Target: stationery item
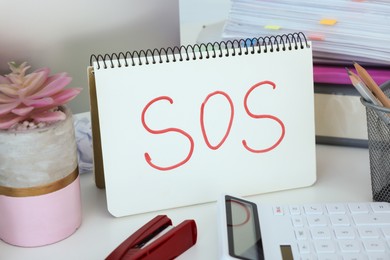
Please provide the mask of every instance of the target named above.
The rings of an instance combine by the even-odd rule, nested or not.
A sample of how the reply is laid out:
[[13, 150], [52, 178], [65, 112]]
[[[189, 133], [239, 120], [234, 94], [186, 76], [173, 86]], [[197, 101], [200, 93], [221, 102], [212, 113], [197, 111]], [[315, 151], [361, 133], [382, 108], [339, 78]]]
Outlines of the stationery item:
[[[343, 65], [339, 63], [335, 64], [325, 64], [315, 63], [313, 67], [314, 79], [314, 83], [321, 83], [343, 85], [350, 85], [350, 80], [348, 76], [345, 72], [345, 64]], [[198, 36], [197, 41], [198, 44], [216, 41], [216, 40], [221, 41], [221, 35], [223, 30], [224, 22], [219, 22], [205, 26], [204, 26]], [[389, 66], [365, 66], [365, 68], [370, 75], [377, 84], [380, 85], [386, 82], [390, 77], [390, 63]], [[308, 39], [312, 41], [319, 41], [323, 35], [319, 34], [307, 34]], [[266, 25], [265, 28], [276, 30], [280, 30], [282, 27], [275, 25]], [[348, 64], [352, 63], [349, 60], [347, 63]]]
[[[374, 201], [385, 201], [390, 202], [390, 174], [389, 176], [390, 168], [390, 124], [390, 108], [386, 108], [381, 105], [376, 105], [364, 100], [361, 101], [366, 109], [369, 149], [370, 167], [372, 194]], [[384, 92], [386, 96], [390, 96], [390, 80], [380, 86], [380, 89]]]
[[347, 68], [346, 67], [347, 73], [351, 81], [354, 86], [365, 100], [370, 102], [376, 105], [381, 105], [381, 104], [367, 87], [365, 83], [354, 73]]
[[[335, 66], [316, 64], [314, 66], [314, 83], [323, 83], [343, 85], [350, 85], [350, 79], [345, 72], [345, 66], [335, 65]], [[387, 81], [390, 77], [390, 68], [367, 67], [366, 70], [371, 76], [375, 82], [380, 85]]]
[[360, 77], [365, 84], [382, 104], [385, 108], [390, 108], [390, 101], [388, 97], [387, 97], [368, 73], [364, 68], [357, 63], [355, 61], [354, 66], [355, 68]]
[[390, 33], [390, 24], [387, 17], [390, 12], [390, 6], [387, 1], [362, 1], [340, 0], [321, 1], [299, 0], [294, 1], [288, 0], [276, 0], [272, 1], [260, 0], [232, 0], [229, 13], [222, 34], [223, 40], [236, 39], [273, 34], [272, 29], [266, 25], [278, 25], [279, 29], [277, 33], [281, 34], [293, 32], [297, 30], [304, 32], [313, 43], [313, 58], [315, 63], [324, 63], [336, 65], [345, 65], [354, 60], [362, 64], [376, 66], [380, 65], [390, 67]]
[[320, 24], [325, 25], [333, 26], [334, 25], [338, 22], [337, 21], [336, 19], [321, 19], [320, 22]]
[[194, 245], [197, 240], [197, 228], [195, 220], [185, 220], [177, 226], [170, 229], [165, 233], [163, 232], [172, 226], [172, 221], [165, 215], [158, 215], [143, 226], [118, 246], [105, 260], [147, 260], [158, 259], [165, 260], [174, 259]]
[[101, 175], [103, 166], [108, 209], [113, 216], [121, 216], [214, 201], [222, 191], [230, 190], [241, 195], [248, 195], [307, 186], [313, 184], [316, 180], [313, 74], [311, 45], [300, 32], [287, 35], [187, 46], [104, 55], [93, 55], [91, 63], [94, 73], [91, 82], [91, 110], [95, 157], [95, 174]]
[[[314, 64], [314, 84], [316, 143], [360, 147], [368, 147], [367, 137], [367, 125], [365, 113], [365, 108], [361, 106], [360, 96], [356, 89], [352, 86], [349, 78], [345, 70], [345, 66], [338, 65], [328, 65]], [[210, 42], [211, 41], [220, 40], [221, 33], [223, 28], [223, 22], [208, 25], [203, 27], [197, 40], [198, 44]], [[365, 68], [377, 83], [381, 84], [390, 78], [390, 69], [376, 66], [370, 66]]]
[[276, 204], [262, 204], [225, 194], [218, 202], [218, 224], [220, 248], [220, 259], [237, 259], [260, 260], [268, 259], [277, 260], [308, 259], [390, 259], [390, 250], [388, 246], [390, 242], [389, 230], [390, 220], [390, 204], [386, 202], [320, 203], [282, 205]]
[[[353, 85], [358, 91], [364, 100], [376, 106], [383, 106], [379, 100], [375, 97], [371, 91], [361, 79], [354, 73], [347, 68], [347, 72]], [[381, 117], [384, 122], [389, 123], [389, 117], [382, 113], [378, 113], [379, 117]], [[381, 93], [382, 92], [383, 93], [381, 89], [378, 87]], [[388, 98], [385, 95], [386, 99]]]

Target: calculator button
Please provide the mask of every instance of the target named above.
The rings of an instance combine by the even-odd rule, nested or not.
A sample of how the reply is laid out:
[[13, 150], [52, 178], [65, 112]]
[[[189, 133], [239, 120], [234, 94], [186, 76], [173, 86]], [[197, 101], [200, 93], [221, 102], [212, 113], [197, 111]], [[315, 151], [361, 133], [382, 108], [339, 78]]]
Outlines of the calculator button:
[[354, 239], [355, 237], [355, 230], [353, 228], [349, 227], [343, 227], [337, 228], [337, 226], [334, 230], [336, 238], [339, 239]]
[[368, 256], [369, 260], [389, 260], [389, 254], [381, 253], [369, 253]]
[[317, 259], [314, 255], [310, 254], [305, 254], [301, 256], [300, 259], [301, 260], [316, 260]]
[[300, 227], [304, 226], [304, 221], [302, 216], [295, 216], [291, 217], [291, 220], [294, 227]]
[[328, 224], [327, 217], [326, 217], [323, 215], [310, 215], [306, 217], [308, 218], [307, 219], [309, 226], [313, 227], [316, 226], [326, 226]]
[[343, 254], [342, 257], [343, 260], [367, 260], [367, 257], [363, 255], [354, 253], [346, 253], [348, 254]]
[[283, 207], [279, 206], [275, 206], [274, 205], [273, 210], [274, 215], [284, 215], [284, 212]]
[[305, 213], [310, 215], [311, 214], [323, 214], [323, 209], [322, 205], [316, 204], [312, 204], [308, 205], [305, 205], [304, 207]]
[[331, 234], [328, 228], [325, 228], [322, 227], [318, 228], [313, 228], [312, 227], [311, 232], [313, 239], [329, 239], [331, 238]]
[[334, 215], [330, 216], [331, 225], [338, 226], [349, 226], [350, 224], [350, 222], [348, 216], [344, 215]]
[[390, 226], [388, 227], [381, 228], [383, 234], [388, 240], [390, 237]]
[[363, 240], [364, 247], [365, 247], [368, 252], [384, 252], [385, 250], [385, 245], [382, 241], [378, 240]]
[[350, 203], [349, 205], [348, 203], [349, 210], [350, 208], [351, 213], [355, 214], [358, 213], [367, 213], [369, 212], [367, 204], [361, 203]]
[[318, 253], [334, 253], [336, 249], [334, 243], [330, 240], [318, 240], [314, 241], [315, 248]]
[[369, 227], [360, 227], [359, 229], [358, 227], [358, 232], [361, 238], [377, 238], [379, 237], [379, 233], [375, 228]]
[[310, 243], [305, 241], [301, 241], [303, 242], [299, 242], [298, 245], [298, 249], [301, 254], [309, 254], [311, 252]]
[[293, 215], [300, 215], [301, 213], [300, 207], [295, 205], [291, 205], [289, 206], [290, 214]]
[[306, 230], [302, 228], [298, 228], [300, 229], [295, 229], [295, 235], [298, 241], [299, 240], [304, 240], [308, 239], [308, 235]]
[[359, 242], [356, 240], [340, 240], [338, 244], [339, 244], [340, 248], [341, 251], [345, 253], [347, 252], [350, 253], [356, 253], [360, 252], [362, 248], [360, 242]]
[[353, 218], [356, 225], [390, 225], [390, 214], [356, 214], [358, 215], [353, 215]]
[[329, 214], [344, 214], [346, 213], [346, 209], [344, 205], [340, 203], [336, 203], [332, 204], [328, 204], [327, 203], [326, 208]]
[[375, 214], [376, 213], [390, 213], [390, 207], [389, 203], [385, 203], [377, 202], [378, 203], [373, 203], [372, 202], [371, 207]]
[[318, 260], [340, 260], [340, 259], [337, 255], [331, 254], [326, 254], [324, 255], [319, 255]]

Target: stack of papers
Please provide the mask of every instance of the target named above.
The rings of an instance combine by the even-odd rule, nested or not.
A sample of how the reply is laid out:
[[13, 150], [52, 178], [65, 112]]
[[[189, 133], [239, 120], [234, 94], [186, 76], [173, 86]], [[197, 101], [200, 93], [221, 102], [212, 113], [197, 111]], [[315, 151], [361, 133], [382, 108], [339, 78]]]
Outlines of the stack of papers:
[[277, 0], [273, 1], [261, 0], [231, 0], [232, 4], [228, 18], [225, 24], [222, 37], [226, 40], [276, 35], [298, 32], [303, 32], [313, 45], [314, 62], [332, 64], [351, 64], [351, 61], [372, 65], [390, 65], [390, 8], [389, 1], [374, 0], [370, 1], [358, 0], [336, 0], [322, 1], [300, 0]]

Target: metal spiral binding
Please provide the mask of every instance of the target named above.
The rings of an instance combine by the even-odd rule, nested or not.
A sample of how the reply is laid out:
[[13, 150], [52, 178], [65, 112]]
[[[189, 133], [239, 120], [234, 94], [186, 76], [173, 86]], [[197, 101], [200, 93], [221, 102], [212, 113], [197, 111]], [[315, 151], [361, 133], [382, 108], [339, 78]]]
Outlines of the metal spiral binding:
[[[297, 49], [310, 48], [305, 35], [301, 32], [294, 33], [272, 36], [261, 37], [249, 39], [232, 40], [203, 44], [199, 44], [169, 48], [151, 49], [129, 52], [131, 51], [100, 55], [91, 55], [90, 60], [90, 64], [92, 67], [95, 60], [97, 64], [97, 69], [101, 69], [101, 64], [103, 65], [103, 69], [119, 67], [138, 66], [160, 63], [179, 62], [193, 60], [214, 58], [226, 56], [245, 55], [257, 53], [277, 52]], [[262, 48], [255, 48], [260, 46], [265, 46]]]

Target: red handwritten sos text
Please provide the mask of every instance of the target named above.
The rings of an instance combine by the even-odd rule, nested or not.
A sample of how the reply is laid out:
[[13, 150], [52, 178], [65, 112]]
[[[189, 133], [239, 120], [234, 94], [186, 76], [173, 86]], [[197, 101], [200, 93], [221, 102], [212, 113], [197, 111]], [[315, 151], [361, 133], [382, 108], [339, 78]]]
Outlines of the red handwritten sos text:
[[[203, 139], [208, 148], [214, 150], [220, 149], [228, 137], [234, 120], [235, 112], [233, 100], [231, 98], [226, 92], [220, 91], [215, 91], [206, 96], [200, 107], [200, 126], [202, 133]], [[205, 107], [211, 98], [218, 95], [219, 95], [226, 99], [230, 107], [230, 118], [224, 135], [217, 145], [212, 145], [209, 140], [206, 130], [204, 121], [205, 111]], [[141, 117], [142, 124], [145, 130], [150, 133], [155, 135], [164, 134], [170, 132], [176, 133], [183, 136], [188, 140], [190, 147], [188, 152], [184, 159], [170, 166], [160, 166], [153, 163], [150, 155], [146, 152], [144, 155], [146, 161], [149, 166], [160, 171], [169, 171], [184, 165], [190, 160], [193, 154], [195, 144], [194, 140], [190, 134], [182, 129], [172, 127], [158, 130], [150, 128], [146, 122], [145, 116], [149, 108], [155, 103], [163, 101], [167, 101], [171, 104], [173, 104], [173, 99], [168, 96], [160, 96], [149, 101], [143, 109]], [[263, 148], [255, 148], [250, 146], [244, 138], [242, 142], [243, 147], [250, 153], [265, 153], [274, 149], [280, 145], [285, 135], [285, 126], [282, 120], [273, 115], [263, 114], [255, 114], [251, 112], [248, 106], [248, 99], [253, 91], [257, 88], [267, 85], [275, 89], [276, 87], [275, 83], [271, 81], [262, 81], [252, 86], [246, 93], [243, 101], [243, 105], [246, 113], [249, 117], [256, 119], [269, 119], [275, 121], [281, 127], [281, 133], [279, 137], [271, 146]]]

